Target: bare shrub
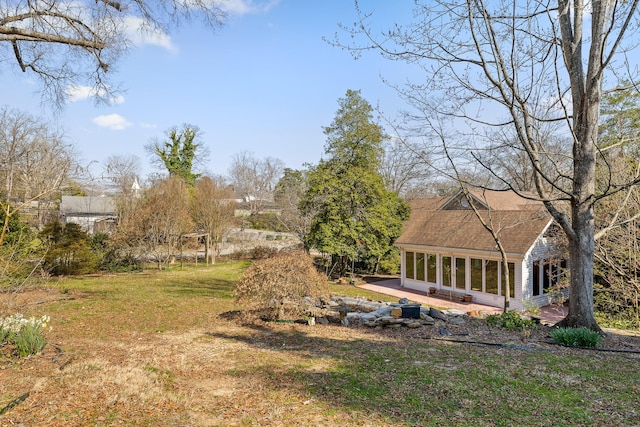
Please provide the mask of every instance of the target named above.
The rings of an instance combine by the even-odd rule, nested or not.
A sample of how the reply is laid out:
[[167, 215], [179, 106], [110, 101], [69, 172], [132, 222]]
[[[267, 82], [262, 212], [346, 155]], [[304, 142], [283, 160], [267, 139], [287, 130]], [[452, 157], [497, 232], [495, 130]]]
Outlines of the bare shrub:
[[236, 286], [236, 302], [251, 303], [254, 308], [261, 309], [268, 318], [275, 319], [281, 319], [287, 316], [299, 316], [307, 311], [307, 301], [306, 297], [317, 298], [329, 295], [329, 291], [327, 278], [316, 270], [311, 257], [302, 251], [280, 252], [273, 257], [257, 261], [246, 270], [241, 281]]
[[256, 260], [265, 259], [270, 258], [274, 256], [278, 253], [278, 249], [274, 247], [264, 246], [255, 246], [251, 251], [250, 258]]

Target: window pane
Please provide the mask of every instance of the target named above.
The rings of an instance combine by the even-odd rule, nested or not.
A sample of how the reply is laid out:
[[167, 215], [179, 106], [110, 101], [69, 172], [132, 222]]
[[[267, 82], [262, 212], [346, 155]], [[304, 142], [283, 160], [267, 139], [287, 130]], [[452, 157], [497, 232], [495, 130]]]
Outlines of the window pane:
[[442, 286], [450, 287], [451, 285], [451, 257], [446, 256], [442, 256]]
[[512, 298], [515, 294], [515, 264], [513, 263], [508, 263], [509, 271], [510, 291], [510, 295]]
[[481, 259], [477, 259], [471, 258], [471, 290], [482, 292], [482, 268], [483, 262]]
[[466, 260], [463, 258], [456, 258], [456, 289], [465, 289], [466, 274]]
[[490, 261], [486, 261], [486, 292], [497, 295], [498, 293], [498, 262], [489, 260]]
[[[515, 283], [515, 267], [514, 263], [508, 263], [509, 275], [509, 297], [512, 298], [514, 297]], [[506, 296], [505, 288], [506, 284], [504, 267], [502, 270], [502, 290], [501, 294]]]
[[427, 257], [427, 281], [432, 283], [436, 283], [436, 274], [437, 256], [432, 254], [428, 254]]
[[539, 261], [535, 261], [534, 260], [532, 269], [533, 269], [532, 273], [533, 283], [533, 296], [537, 296], [541, 294], [540, 279], [540, 265]]
[[547, 292], [549, 288], [551, 280], [552, 274], [552, 267], [550, 263], [549, 262], [545, 262], [543, 266], [543, 292]]
[[414, 279], [415, 278], [414, 273], [414, 252], [406, 252], [405, 262], [406, 270], [406, 277], [410, 279]]
[[416, 279], [422, 281], [426, 280], [425, 279], [425, 254], [423, 253], [416, 253]]

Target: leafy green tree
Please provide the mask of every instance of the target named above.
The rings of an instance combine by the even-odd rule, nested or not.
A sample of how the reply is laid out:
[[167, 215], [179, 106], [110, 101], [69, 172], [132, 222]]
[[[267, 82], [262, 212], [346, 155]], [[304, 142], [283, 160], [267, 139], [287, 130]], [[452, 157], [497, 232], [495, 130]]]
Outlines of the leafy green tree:
[[193, 172], [194, 162], [197, 160], [202, 160], [206, 153], [202, 144], [198, 142], [200, 134], [199, 128], [188, 124], [184, 124], [181, 130], [175, 127], [168, 130], [166, 134], [168, 139], [162, 142], [157, 140], [152, 141], [146, 148], [167, 170], [170, 176], [174, 176], [182, 178], [190, 187], [194, 187], [196, 180], [202, 175]]
[[385, 189], [383, 177], [378, 173], [383, 153], [382, 144], [385, 138], [383, 130], [373, 119], [371, 105], [360, 96], [360, 91], [347, 90], [346, 97], [339, 100], [339, 108], [332, 124], [323, 130], [328, 139], [324, 150], [328, 157], [310, 170], [308, 180], [308, 188], [300, 204], [302, 214], [314, 212], [305, 245], [331, 255], [333, 264], [339, 274], [344, 273], [358, 259], [373, 259], [375, 271], [381, 258], [392, 251], [392, 243], [400, 233], [403, 220], [407, 219], [410, 208], [395, 194]]
[[619, 152], [621, 148], [636, 159], [640, 158], [640, 154], [638, 151], [638, 144], [640, 141], [640, 93], [634, 88], [629, 88], [612, 92], [603, 96], [601, 110], [601, 121], [599, 131], [599, 138], [603, 152]]

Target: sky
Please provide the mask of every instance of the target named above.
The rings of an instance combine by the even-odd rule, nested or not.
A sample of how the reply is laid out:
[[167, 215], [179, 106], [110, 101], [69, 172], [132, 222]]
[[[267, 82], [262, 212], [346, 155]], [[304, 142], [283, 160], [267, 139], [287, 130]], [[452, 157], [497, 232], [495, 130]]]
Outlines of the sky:
[[[286, 167], [298, 169], [305, 163], [317, 163], [323, 154], [326, 137], [321, 129], [331, 124], [337, 110], [339, 98], [344, 97], [348, 89], [361, 90], [361, 96], [374, 106], [379, 105], [387, 117], [393, 117], [406, 107], [382, 77], [401, 84], [406, 78], [406, 68], [371, 52], [356, 60], [348, 52], [328, 44], [323, 38], [331, 39], [340, 30], [338, 24], [352, 25], [358, 17], [353, 2], [348, 0], [229, 0], [230, 15], [224, 27], [213, 31], [194, 22], [185, 24], [161, 38], [140, 43], [119, 62], [113, 81], [121, 83], [125, 90], [118, 102], [108, 106], [96, 106], [92, 100], [81, 96], [74, 97], [58, 114], [53, 114], [51, 106], [43, 106], [32, 76], [18, 72], [16, 63], [4, 62], [0, 77], [0, 104], [52, 120], [63, 130], [80, 155], [80, 164], [90, 166], [95, 174], [109, 155], [136, 155], [142, 162], [141, 177], [160, 170], [154, 168], [144, 148], [153, 138], [163, 138], [167, 129], [187, 123], [198, 127], [209, 154], [205, 172], [217, 175], [226, 175], [234, 155], [246, 151], [260, 159], [271, 157], [281, 159]], [[411, 16], [412, 1], [360, 0], [362, 10], [374, 12], [375, 23], [387, 27]]]

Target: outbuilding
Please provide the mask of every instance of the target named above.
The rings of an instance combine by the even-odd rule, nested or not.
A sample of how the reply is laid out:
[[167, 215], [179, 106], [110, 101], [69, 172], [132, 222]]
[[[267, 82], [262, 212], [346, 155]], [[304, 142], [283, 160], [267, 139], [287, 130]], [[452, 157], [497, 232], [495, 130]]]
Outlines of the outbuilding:
[[[507, 279], [508, 274], [510, 308], [518, 310], [548, 305], [559, 295], [563, 294], [558, 285], [566, 273], [567, 263], [560, 255], [554, 235], [558, 229], [540, 201], [519, 195], [512, 191], [495, 191], [475, 189], [468, 192], [469, 198], [461, 191], [449, 197], [439, 197], [415, 200], [410, 203], [412, 208], [410, 219], [404, 224], [402, 233], [395, 243], [401, 252], [401, 285], [406, 288], [434, 293], [452, 298], [469, 299], [481, 304], [497, 307], [504, 307]], [[495, 238], [499, 240], [506, 254], [508, 270], [504, 268], [501, 254]]]

